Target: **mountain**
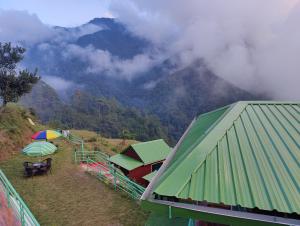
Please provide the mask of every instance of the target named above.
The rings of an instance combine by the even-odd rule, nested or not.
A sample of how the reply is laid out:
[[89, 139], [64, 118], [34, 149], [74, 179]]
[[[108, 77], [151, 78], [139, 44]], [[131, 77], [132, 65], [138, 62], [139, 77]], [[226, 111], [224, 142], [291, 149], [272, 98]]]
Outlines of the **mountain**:
[[146, 40], [139, 38], [135, 36], [127, 30], [125, 26], [117, 22], [113, 19], [105, 18], [95, 18], [88, 23], [99, 26], [104, 28], [97, 32], [79, 37], [75, 43], [80, 46], [85, 47], [91, 45], [98, 49], [104, 50], [109, 52], [113, 55], [125, 59], [131, 58], [138, 54], [142, 54], [145, 50], [150, 44]]
[[54, 89], [49, 86], [49, 85], [42, 81], [40, 81], [33, 87], [32, 92], [21, 97], [20, 102], [23, 105], [29, 108], [32, 108], [42, 121], [47, 122], [48, 122], [52, 121], [55, 116], [56, 115], [60, 114], [61, 110], [63, 107], [63, 103]]
[[[151, 43], [129, 31], [125, 25], [114, 19], [104, 18], [96, 18], [78, 28], [56, 28], [68, 38], [52, 40], [32, 46], [28, 50], [24, 65], [30, 68], [38, 67], [41, 75], [53, 76], [61, 78], [72, 84], [72, 89], [68, 88], [63, 92], [68, 94], [67, 103], [61, 103], [61, 94], [57, 83], [50, 84], [59, 94], [52, 96], [50, 108], [43, 107], [43, 103], [30, 102], [27, 99], [26, 103], [36, 109], [41, 118], [46, 121], [55, 120], [77, 128], [87, 127], [94, 130], [104, 132], [109, 131], [107, 135], [115, 136], [120, 135], [121, 128], [138, 126], [141, 122], [143, 126], [134, 129], [134, 133], [142, 135], [138, 139], [143, 140], [149, 137], [154, 137], [160, 134], [165, 134], [174, 143], [181, 135], [190, 122], [196, 115], [239, 100], [260, 99], [265, 97], [257, 96], [236, 87], [212, 73], [201, 60], [197, 61], [185, 68], [179, 68], [174, 61], [176, 55], [149, 66], [146, 70], [142, 70], [124, 77], [120, 68], [131, 70], [135, 67], [141, 67], [143, 62], [135, 60], [137, 56], [148, 56], [153, 48]], [[104, 121], [97, 117], [98, 107], [97, 102], [99, 98], [105, 100], [111, 116]], [[78, 90], [85, 95], [86, 101], [77, 101], [73, 90]], [[57, 111], [55, 105], [59, 109], [63, 109], [68, 114], [68, 118]], [[91, 26], [94, 30], [90, 32], [79, 32]], [[157, 126], [160, 131], [152, 132], [153, 125]], [[150, 54], [149, 60], [161, 57]], [[105, 124], [109, 122], [114, 122], [104, 130]], [[117, 67], [111, 70], [112, 64], [117, 64]], [[152, 125], [145, 123], [151, 118]], [[50, 92], [41, 88], [40, 92]], [[39, 96], [48, 95], [39, 93]], [[35, 99], [35, 94], [30, 97]], [[56, 113], [51, 115], [51, 111]], [[130, 125], [126, 124], [130, 121]]]
[[116, 99], [97, 98], [86, 93], [78, 90], [72, 95], [67, 103], [62, 102], [53, 88], [41, 81], [33, 88], [32, 92], [22, 97], [20, 103], [25, 106], [34, 109], [35, 113], [41, 118], [43, 122], [49, 123], [53, 128], [71, 128], [86, 129], [96, 131], [102, 135], [107, 137], [118, 138], [126, 136], [130, 136], [132, 138], [144, 141], [151, 139], [163, 138], [168, 140], [166, 130], [161, 124], [158, 118], [152, 115], [147, 114], [135, 108], [122, 106]]
[[163, 125], [169, 127], [169, 135], [177, 139], [182, 135], [183, 131], [195, 116], [210, 111], [222, 106], [227, 105], [240, 100], [251, 100], [261, 98], [238, 88], [223, 80], [213, 74], [203, 66], [198, 66], [194, 65], [175, 72], [159, 80], [152, 89], [148, 89], [145, 93], [145, 89], [141, 88], [139, 94], [135, 93], [131, 98], [136, 98], [135, 101], [145, 103], [151, 114], [157, 115], [161, 120]]

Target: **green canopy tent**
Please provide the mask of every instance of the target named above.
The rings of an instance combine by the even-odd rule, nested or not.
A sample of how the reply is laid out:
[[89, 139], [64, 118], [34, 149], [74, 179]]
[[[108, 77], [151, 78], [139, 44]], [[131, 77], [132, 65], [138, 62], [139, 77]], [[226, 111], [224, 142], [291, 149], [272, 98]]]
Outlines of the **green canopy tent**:
[[54, 153], [57, 149], [57, 147], [51, 143], [44, 141], [40, 141], [38, 142], [34, 142], [26, 146], [22, 151], [22, 153], [28, 156], [37, 157], [39, 157], [49, 155]]

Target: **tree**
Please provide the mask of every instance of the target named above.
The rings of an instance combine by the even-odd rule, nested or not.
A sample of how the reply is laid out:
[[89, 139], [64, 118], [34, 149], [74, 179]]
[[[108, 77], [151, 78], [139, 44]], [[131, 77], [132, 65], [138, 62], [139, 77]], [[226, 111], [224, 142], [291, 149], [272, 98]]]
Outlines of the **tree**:
[[25, 48], [17, 46], [12, 47], [11, 43], [6, 43], [2, 44], [0, 41], [0, 96], [3, 101], [3, 107], [9, 102], [17, 102], [20, 97], [24, 94], [30, 92], [34, 84], [38, 82], [40, 78], [37, 74], [37, 70], [30, 72], [26, 69], [22, 70], [17, 70], [17, 64], [23, 59], [23, 55], [25, 52]]

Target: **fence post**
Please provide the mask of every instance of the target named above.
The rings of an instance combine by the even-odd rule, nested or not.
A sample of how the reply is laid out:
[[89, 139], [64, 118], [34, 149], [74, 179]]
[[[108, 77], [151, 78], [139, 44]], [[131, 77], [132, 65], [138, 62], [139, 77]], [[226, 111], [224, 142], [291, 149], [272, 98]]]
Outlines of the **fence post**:
[[81, 144], [81, 151], [84, 152], [84, 143], [82, 139]]
[[10, 209], [10, 197], [9, 190], [6, 184], [5, 186], [5, 190], [7, 202], [7, 205]]
[[81, 143], [81, 147], [82, 157], [82, 161], [86, 161], [86, 156], [84, 148], [84, 143], [82, 139]]
[[75, 147], [74, 154], [74, 161], [77, 165], [77, 149]]
[[113, 172], [114, 182], [114, 189], [116, 190], [117, 189], [116, 178], [116, 171], [114, 168]]
[[21, 224], [23, 226], [25, 226], [25, 222], [24, 211], [23, 207], [20, 203], [19, 201], [20, 208], [20, 212]]

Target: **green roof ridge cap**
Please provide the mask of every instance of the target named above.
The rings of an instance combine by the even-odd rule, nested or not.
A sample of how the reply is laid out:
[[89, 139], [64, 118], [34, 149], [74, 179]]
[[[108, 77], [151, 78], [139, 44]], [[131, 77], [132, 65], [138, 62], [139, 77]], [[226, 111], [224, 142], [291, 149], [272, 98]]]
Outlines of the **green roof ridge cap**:
[[[230, 104], [216, 109], [208, 112], [203, 113], [196, 117], [197, 120], [199, 118], [207, 115], [221, 110], [227, 108], [229, 109], [237, 103], [232, 103], [234, 104]], [[225, 114], [227, 111], [224, 113]]]
[[240, 103], [255, 104], [281, 104], [285, 105], [296, 104], [300, 104], [300, 100], [298, 101], [283, 101], [267, 100], [259, 100], [255, 101], [239, 101], [235, 103]]
[[158, 139], [154, 140], [148, 141], [137, 143], [130, 145], [132, 147], [142, 145], [153, 142], [159, 141], [161, 141], [159, 140], [164, 141], [163, 139]]

